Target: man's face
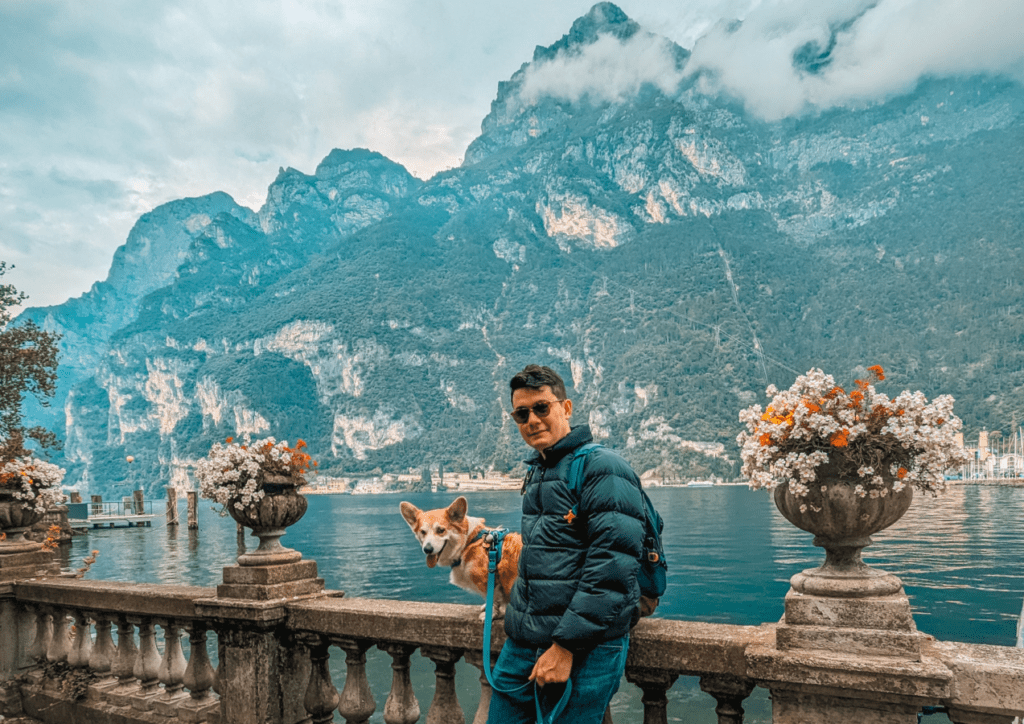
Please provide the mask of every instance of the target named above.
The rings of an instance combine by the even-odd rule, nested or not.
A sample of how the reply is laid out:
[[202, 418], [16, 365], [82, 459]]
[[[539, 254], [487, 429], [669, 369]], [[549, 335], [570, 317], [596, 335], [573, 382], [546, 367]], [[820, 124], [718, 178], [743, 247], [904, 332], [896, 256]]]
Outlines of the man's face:
[[[538, 389], [521, 388], [514, 391], [512, 395], [512, 404], [514, 409], [530, 409], [529, 417], [525, 422], [517, 424], [524, 441], [538, 452], [543, 452], [570, 433], [569, 419], [572, 411], [572, 402], [568, 400], [559, 401], [550, 387], [546, 385]], [[538, 416], [532, 409], [538, 403], [548, 403], [549, 411], [545, 417]]]

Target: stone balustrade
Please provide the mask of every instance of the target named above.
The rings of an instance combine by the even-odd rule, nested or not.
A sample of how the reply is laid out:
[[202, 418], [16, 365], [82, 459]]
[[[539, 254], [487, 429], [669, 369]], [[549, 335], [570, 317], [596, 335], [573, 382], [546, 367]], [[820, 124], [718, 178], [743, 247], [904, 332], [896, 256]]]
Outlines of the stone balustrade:
[[[44, 722], [152, 723], [179, 719], [190, 724], [297, 724], [331, 722], [337, 713], [349, 724], [362, 724], [374, 716], [378, 702], [367, 674], [367, 653], [374, 648], [391, 658], [392, 678], [382, 713], [384, 724], [413, 724], [425, 713], [426, 724], [466, 724], [455, 681], [457, 662], [464, 660], [481, 672], [479, 706], [468, 714], [474, 724], [484, 724], [491, 694], [482, 669], [505, 640], [499, 622], [493, 631], [493, 652], [484, 652], [479, 607], [351, 598], [326, 590], [315, 563], [277, 544], [283, 528], [270, 526], [262, 534], [260, 550], [223, 569], [223, 582], [215, 588], [89, 581], [60, 577], [51, 555], [23, 541], [0, 543], [0, 716], [24, 712]], [[774, 724], [915, 724], [922, 707], [942, 707], [954, 724], [1008, 724], [1024, 711], [1024, 649], [936, 641], [917, 629], [900, 579], [862, 565], [858, 554], [870, 538], [825, 539], [826, 564], [793, 576], [780, 621], [755, 627], [653, 619], [642, 620], [632, 633], [625, 679], [642, 691], [643, 724], [667, 723], [669, 691], [680, 676], [696, 677], [720, 724], [741, 724], [746, 700], [757, 686], [770, 691]], [[432, 701], [419, 702], [412, 687], [413, 668], [433, 667]], [[215, 672], [208, 647], [216, 641]]]
[[[0, 603], [12, 625], [1, 630], [3, 644], [15, 652], [5, 673], [9, 682], [18, 673], [20, 704], [27, 711], [45, 712], [44, 721], [83, 721], [133, 720], [135, 712], [202, 723], [220, 707], [211, 690], [216, 678], [207, 649], [209, 623], [196, 615], [195, 600], [214, 595], [214, 590], [196, 587], [116, 583], [44, 577], [0, 585]], [[187, 631], [190, 655], [187, 662], [181, 640]], [[5, 701], [13, 697], [9, 685]]]
[[[348, 598], [303, 583], [293, 587], [304, 594], [274, 599], [260, 597], [260, 587], [295, 583], [271, 578], [264, 584], [229, 584], [218, 589], [47, 578], [0, 583], [0, 630], [7, 669], [1, 704], [10, 714], [20, 710], [45, 722], [149, 722], [178, 719], [188, 722], [330, 722], [337, 711], [348, 724], [367, 722], [376, 709], [376, 700], [366, 672], [366, 652], [374, 646], [391, 657], [393, 676], [383, 713], [384, 724], [413, 724], [425, 711], [427, 724], [467, 722], [454, 682], [455, 665], [461, 658], [483, 671], [483, 639], [478, 607]], [[644, 724], [667, 722], [667, 693], [679, 676], [696, 676], [721, 724], [743, 722], [743, 702], [757, 685], [771, 690], [775, 722], [808, 722], [808, 701], [831, 715], [822, 721], [866, 722], [913, 721], [922, 706], [944, 706], [955, 724], [1005, 723], [1024, 710], [1024, 650], [936, 641], [920, 634], [920, 657], [865, 655], [777, 646], [778, 623], [755, 627], [653, 619], [642, 620], [633, 633], [625, 678], [642, 690]], [[413, 693], [410, 670], [425, 664], [433, 668], [435, 683], [432, 701], [419, 703]], [[490, 691], [482, 675], [479, 707], [468, 718], [476, 724], [485, 722]], [[207, 646], [212, 631], [218, 640], [219, 675], [214, 672]], [[246, 599], [225, 597], [232, 585], [254, 585]], [[492, 633], [495, 654], [503, 641], [500, 622]], [[346, 669], [342, 680], [332, 680], [331, 656], [338, 656], [334, 670]], [[188, 636], [187, 658], [181, 638]]]

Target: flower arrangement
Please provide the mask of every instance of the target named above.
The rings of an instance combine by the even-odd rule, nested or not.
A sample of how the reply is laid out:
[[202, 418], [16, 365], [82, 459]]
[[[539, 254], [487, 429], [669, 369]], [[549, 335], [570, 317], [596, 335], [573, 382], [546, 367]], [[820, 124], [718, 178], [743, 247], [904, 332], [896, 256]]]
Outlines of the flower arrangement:
[[[854, 492], [861, 497], [879, 498], [902, 491], [908, 485], [933, 494], [945, 489], [945, 470], [965, 463], [968, 457], [956, 437], [962, 423], [953, 413], [953, 397], [943, 394], [930, 403], [921, 392], [904, 391], [893, 399], [877, 392], [869, 380], [856, 380], [850, 392], [836, 385], [833, 377], [816, 368], [799, 377], [788, 390], [780, 391], [770, 385], [765, 392], [772, 399], [766, 410], [755, 404], [739, 413], [747, 429], [738, 435], [744, 474], [749, 477], [751, 489], [769, 488], [788, 482], [789, 493], [805, 499], [817, 477], [816, 468], [828, 462], [840, 478], [858, 480]], [[885, 380], [884, 370], [878, 365], [867, 368], [876, 383]]]
[[39, 513], [44, 513], [46, 509], [62, 502], [64, 497], [61, 491], [61, 485], [66, 471], [54, 464], [29, 456], [11, 460], [0, 466], [0, 489], [11, 490], [15, 499], [22, 501]]
[[273, 436], [252, 442], [247, 434], [241, 444], [228, 437], [225, 444], [215, 443], [206, 458], [200, 460], [196, 466], [196, 476], [200, 485], [200, 494], [222, 506], [222, 515], [229, 504], [240, 511], [254, 505], [264, 497], [263, 484], [267, 475], [279, 475], [291, 477], [299, 485], [307, 484], [303, 474], [317, 465], [305, 451], [306, 443], [300, 439], [293, 449], [286, 441], [277, 442]]

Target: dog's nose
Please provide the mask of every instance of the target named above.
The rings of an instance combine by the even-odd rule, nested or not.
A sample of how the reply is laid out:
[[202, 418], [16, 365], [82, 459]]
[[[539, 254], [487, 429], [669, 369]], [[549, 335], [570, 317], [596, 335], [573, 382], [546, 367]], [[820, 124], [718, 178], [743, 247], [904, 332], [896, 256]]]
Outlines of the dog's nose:
[[422, 549], [425, 554], [433, 554], [434, 550], [432, 545], [428, 543], [423, 545]]

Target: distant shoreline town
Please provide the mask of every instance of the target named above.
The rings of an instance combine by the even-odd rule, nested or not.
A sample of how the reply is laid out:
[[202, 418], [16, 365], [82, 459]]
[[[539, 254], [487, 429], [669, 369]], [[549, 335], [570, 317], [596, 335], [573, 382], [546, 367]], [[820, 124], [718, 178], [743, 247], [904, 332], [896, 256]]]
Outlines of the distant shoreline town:
[[[398, 474], [383, 474], [371, 476], [342, 476], [338, 477], [322, 476], [317, 477], [303, 490], [304, 494], [378, 494], [400, 492], [459, 492], [482, 491], [520, 491], [524, 477], [490, 473], [486, 474], [462, 472], [440, 474], [432, 474], [428, 483], [420, 473]], [[711, 487], [717, 485], [747, 485], [746, 481], [725, 481], [717, 478], [702, 480], [687, 479], [671, 480], [653, 476], [641, 477], [645, 487]]]

